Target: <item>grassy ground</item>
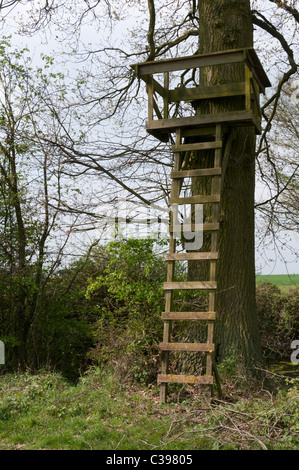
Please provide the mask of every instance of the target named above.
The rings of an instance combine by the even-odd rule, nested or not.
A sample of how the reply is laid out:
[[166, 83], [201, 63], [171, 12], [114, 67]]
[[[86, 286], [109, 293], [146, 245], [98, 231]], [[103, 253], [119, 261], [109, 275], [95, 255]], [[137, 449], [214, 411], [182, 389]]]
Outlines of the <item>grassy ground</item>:
[[266, 282], [270, 282], [278, 286], [299, 286], [299, 274], [294, 274], [292, 275], [258, 275], [256, 276], [256, 280], [257, 284], [260, 284]]
[[146, 450], [251, 449], [299, 449], [299, 380], [292, 381], [288, 388], [275, 394], [260, 388], [244, 391], [242, 376], [231, 375], [224, 383], [224, 392], [225, 398], [211, 403], [203, 394], [195, 391], [182, 391], [178, 394], [174, 388], [171, 397], [172, 403], [160, 405], [156, 387], [141, 387], [119, 384], [110, 372], [105, 374], [95, 369], [84, 376], [77, 385], [71, 385], [54, 373], [7, 375], [0, 377], [0, 450], [13, 449], [58, 449], [77, 450], [81, 449], [106, 450]]
[[[92, 369], [82, 377], [76, 385], [68, 383], [59, 374], [44, 372], [34, 375], [28, 373], [0, 375], [0, 450], [16, 449], [87, 450], [255, 450], [265, 449], [284, 450], [290, 449], [299, 450], [299, 365], [291, 365], [297, 370], [287, 384], [285, 378], [279, 377], [281, 370], [275, 369], [275, 374], [267, 372], [267, 380], [262, 384], [249, 383], [237, 370], [236, 363], [229, 361], [221, 365], [220, 373], [223, 384], [224, 399], [220, 401], [215, 399], [211, 402], [200, 390], [172, 386], [169, 404], [159, 404], [159, 390], [154, 386], [122, 384], [112, 372], [103, 373], [98, 369]], [[285, 276], [258, 276], [257, 282], [268, 280], [282, 287], [299, 283], [299, 274], [290, 280]], [[269, 388], [268, 377], [275, 382], [275, 388]]]

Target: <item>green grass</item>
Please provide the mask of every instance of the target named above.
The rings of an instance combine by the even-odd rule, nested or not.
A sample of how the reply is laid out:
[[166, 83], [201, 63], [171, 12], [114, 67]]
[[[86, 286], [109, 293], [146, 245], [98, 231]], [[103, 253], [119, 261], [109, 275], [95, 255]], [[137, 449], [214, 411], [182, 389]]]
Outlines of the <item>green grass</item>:
[[159, 403], [157, 387], [136, 386], [120, 384], [112, 374], [93, 369], [82, 378], [77, 385], [71, 385], [55, 373], [8, 375], [0, 377], [0, 450], [16, 449], [31, 450], [43, 449], [88, 450], [171, 450], [224, 449], [299, 449], [299, 383], [295, 381], [289, 389], [272, 396], [269, 392], [259, 390], [248, 394], [240, 394], [232, 388], [236, 382], [235, 377], [230, 381], [224, 383], [224, 392], [228, 400], [210, 404], [201, 393], [194, 393], [194, 387], [190, 392], [178, 395], [174, 387], [170, 396], [172, 402], [163, 405]]
[[260, 284], [266, 282], [270, 282], [278, 286], [299, 286], [299, 274], [294, 274], [292, 275], [258, 275], [256, 276], [256, 280], [257, 284]]

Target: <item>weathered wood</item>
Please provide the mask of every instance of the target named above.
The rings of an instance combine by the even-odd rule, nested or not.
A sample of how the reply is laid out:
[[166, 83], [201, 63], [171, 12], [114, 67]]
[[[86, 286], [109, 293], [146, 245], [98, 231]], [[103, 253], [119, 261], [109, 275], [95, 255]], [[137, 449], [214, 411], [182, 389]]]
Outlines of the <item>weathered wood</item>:
[[153, 84], [154, 90], [156, 92], [161, 96], [164, 97], [166, 94], [167, 93], [164, 87], [158, 82], [154, 79], [152, 75], [146, 75], [148, 76], [144, 76], [143, 79], [144, 80], [146, 84]]
[[199, 54], [191, 56], [179, 57], [172, 59], [167, 59], [156, 61], [142, 62], [131, 66], [135, 71], [136, 75], [144, 79], [149, 75], [154, 73], [167, 72], [214, 65], [218, 65], [230, 63], [247, 61], [257, 77], [263, 90], [267, 87], [272, 86], [255, 51], [252, 47], [248, 48], [240, 49], [236, 49], [225, 51], [213, 52], [209, 54]]
[[188, 170], [172, 171], [170, 175], [172, 179], [181, 178], [199, 177], [204, 176], [220, 176], [222, 172], [222, 168], [220, 167], [218, 168], [212, 168], [200, 169]]
[[256, 53], [253, 48], [249, 48], [245, 50], [245, 54], [246, 60], [249, 64], [253, 72], [262, 92], [265, 93], [265, 89], [266, 87], [270, 87], [272, 86], [270, 81], [267, 75], [264, 70], [262, 65]]
[[258, 114], [259, 114], [260, 117], [262, 113], [260, 107], [260, 99], [259, 97], [260, 93], [259, 86], [256, 80], [254, 75], [253, 74], [251, 81], [253, 92], [254, 92], [255, 102]]
[[154, 93], [153, 84], [153, 80], [152, 78], [148, 81], [147, 85], [148, 103], [148, 118], [149, 122], [152, 122], [153, 120], [154, 114], [153, 116], [154, 110]]
[[[164, 375], [168, 373], [169, 359], [169, 351], [162, 351], [161, 358], [161, 371]], [[170, 323], [168, 320], [164, 320], [163, 338], [163, 342], [169, 342], [170, 338]], [[172, 311], [172, 291], [166, 291], [165, 298], [165, 311]], [[171, 196], [174, 197], [178, 196], [180, 191], [180, 185], [179, 179], [173, 182], [171, 189]], [[167, 270], [167, 282], [172, 282], [174, 275], [174, 263], [168, 263]], [[176, 153], [174, 157], [174, 170], [177, 171], [180, 169], [182, 161], [182, 156], [180, 153]], [[160, 390], [160, 400], [163, 404], [166, 402], [167, 392], [167, 383], [161, 385]], [[173, 254], [176, 249], [176, 240], [173, 236], [173, 234], [170, 234], [169, 245], [169, 252]], [[177, 129], [176, 136], [176, 144], [180, 146], [181, 140], [181, 129]], [[172, 224], [172, 213], [170, 213], [170, 220]]]
[[207, 66], [218, 65], [237, 62], [247, 61], [256, 76], [263, 93], [266, 87], [271, 87], [271, 84], [255, 51], [253, 48], [244, 48], [242, 49], [238, 49], [216, 52], [208, 54], [195, 55], [183, 57], [138, 63], [130, 66], [134, 69], [137, 76], [145, 80], [150, 75], [156, 73], [167, 72]]
[[215, 203], [219, 203], [220, 201], [220, 195], [196, 195], [198, 196], [182, 197], [174, 197], [170, 198], [169, 203], [169, 205], [176, 204], [180, 205], [189, 204], [196, 204]]
[[162, 142], [166, 143], [169, 141], [170, 135], [173, 130], [171, 132], [167, 130], [153, 129], [154, 130], [148, 129], [147, 128], [147, 132], [154, 137]]
[[[176, 131], [176, 145], [172, 148], [175, 153], [175, 165], [171, 176], [173, 180], [169, 204], [198, 204], [219, 203], [221, 190], [228, 159], [232, 136], [229, 137], [222, 169], [222, 136], [224, 128], [243, 126], [254, 126], [257, 134], [261, 134], [261, 115], [259, 107], [259, 93], [271, 85], [253, 48], [243, 48], [230, 51], [225, 51], [137, 64], [134, 67], [136, 74], [146, 82], [149, 96], [147, 131], [163, 142], [167, 142], [171, 133]], [[203, 230], [211, 232], [211, 252], [175, 253], [176, 241], [173, 227], [175, 210], [170, 212], [170, 241], [169, 252], [166, 256], [167, 265], [167, 282], [163, 284], [166, 292], [165, 311], [161, 314], [164, 325], [163, 342], [159, 345], [162, 352], [162, 365], [158, 380], [161, 384], [161, 402], [166, 401], [167, 387], [168, 382], [181, 383], [200, 383], [212, 385], [214, 371], [217, 385], [221, 392], [220, 383], [214, 355], [213, 337], [214, 333], [215, 305], [217, 284], [216, 279], [216, 262], [218, 258], [218, 239], [220, 204], [214, 204], [211, 208], [211, 222], [203, 224], [190, 224], [190, 232]], [[245, 68], [245, 82], [206, 86], [197, 86], [192, 88], [180, 87], [169, 91], [169, 72], [233, 63], [243, 63]], [[224, 112], [216, 114], [197, 114], [193, 116], [169, 119], [169, 103], [174, 102], [221, 98], [240, 95], [245, 95], [245, 110]], [[206, 375], [198, 377], [168, 374], [169, 351], [199, 351], [207, 353]], [[191, 320], [206, 320], [208, 325], [207, 343], [170, 343], [170, 326], [172, 320]], [[209, 312], [172, 312], [172, 299], [173, 291], [179, 289], [209, 290]], [[210, 260], [210, 281], [173, 282], [175, 260]], [[203, 150], [215, 149], [214, 168], [191, 170], [181, 170], [183, 153]], [[201, 177], [211, 177], [211, 194], [179, 198], [184, 178]], [[216, 136], [214, 142], [191, 143], [182, 145], [181, 140], [182, 134], [190, 136], [199, 134]], [[159, 93], [163, 98], [163, 108], [161, 113], [155, 100], [154, 93]], [[164, 73], [164, 86], [160, 85], [152, 76], [156, 73]], [[154, 111], [158, 119], [154, 121]], [[179, 228], [184, 228], [184, 224], [179, 224]]]
[[[220, 193], [221, 189], [220, 187], [221, 181], [220, 177], [212, 179], [212, 186], [211, 190], [212, 194], [216, 195]], [[211, 252], [218, 252], [218, 232], [213, 232], [211, 236]], [[222, 150], [216, 148], [214, 158], [214, 167], [218, 167], [221, 166], [222, 160]], [[210, 263], [210, 281], [216, 281], [216, 260], [212, 260]], [[215, 311], [216, 291], [209, 293], [209, 311]], [[217, 223], [219, 219], [220, 212], [220, 208], [218, 204], [218, 206], [213, 206], [212, 211], [212, 222]], [[208, 322], [208, 342], [211, 343], [213, 342], [214, 332], [214, 322]], [[206, 361], [206, 375], [212, 375], [212, 359], [211, 354], [208, 354]], [[222, 128], [220, 123], [216, 127], [216, 133], [215, 138], [216, 140], [221, 139], [222, 133]]]
[[199, 86], [191, 88], [178, 87], [178, 88], [169, 91], [169, 102], [190, 101], [202, 99], [209, 99], [225, 97], [243, 95], [245, 92], [245, 81], [240, 83], [208, 86]]
[[213, 376], [192, 376], [188, 375], [184, 376], [185, 375], [162, 374], [158, 374], [158, 383], [179, 383], [183, 384], [186, 383], [193, 384], [197, 384], [212, 385], [214, 382]]
[[175, 153], [176, 152], [195, 151], [213, 149], [222, 148], [222, 140], [220, 140], [220, 141], [195, 143], [187, 144], [183, 144], [178, 146], [173, 144], [172, 149]]
[[208, 127], [208, 126], [203, 128], [199, 127], [191, 128], [183, 128], [182, 131], [182, 137], [202, 137], [202, 136], [215, 138], [215, 126], [211, 125], [213, 126]]
[[131, 66], [135, 71], [137, 76], [142, 78], [147, 75], [166, 72], [176, 71], [201, 67], [234, 63], [244, 61], [244, 49], [236, 49], [234, 50], [223, 51], [207, 54], [195, 55], [155, 61], [143, 62]]
[[198, 290], [213, 290], [217, 289], [217, 282], [215, 281], [182, 281], [180, 282], [165, 282], [163, 285], [164, 290], [193, 290], [191, 289]]
[[250, 68], [246, 63], [245, 66], [245, 108], [246, 110], [250, 110], [251, 108], [251, 86], [252, 72]]
[[230, 124], [236, 126], [254, 126], [259, 135], [261, 132], [261, 127], [256, 115], [252, 110], [242, 110], [240, 111], [233, 111], [214, 114], [200, 114], [193, 116], [178, 118], [165, 119], [148, 121], [146, 124], [146, 128], [149, 133], [157, 131], [162, 132], [173, 132], [178, 127], [203, 127], [211, 125], [215, 125], [218, 123]]
[[214, 344], [200, 343], [160, 343], [159, 346], [160, 350], [167, 351], [178, 351], [182, 352], [186, 351], [197, 352], [208, 352], [210, 353], [214, 351]]
[[162, 320], [210, 320], [212, 321], [216, 319], [216, 313], [214, 312], [163, 312], [162, 315]]
[[[219, 230], [219, 223], [209, 223], [197, 224], [191, 223], [191, 227], [190, 227], [192, 232], [196, 231], [201, 230], [205, 232], [211, 232]], [[173, 233], [173, 228], [172, 224], [170, 224], [169, 229], [169, 233]], [[182, 232], [184, 228], [184, 224], [182, 222], [181, 227]], [[178, 228], [176, 225], [175, 229], [176, 233]]]
[[164, 96], [163, 102], [164, 108], [164, 119], [167, 119], [168, 117], [168, 113], [169, 95], [169, 72], [165, 72], [164, 75], [164, 87], [166, 92]]
[[191, 260], [217, 260], [218, 258], [218, 252], [189, 252], [185, 253], [168, 253], [164, 256], [166, 261], [171, 261], [176, 260], [174, 261]]

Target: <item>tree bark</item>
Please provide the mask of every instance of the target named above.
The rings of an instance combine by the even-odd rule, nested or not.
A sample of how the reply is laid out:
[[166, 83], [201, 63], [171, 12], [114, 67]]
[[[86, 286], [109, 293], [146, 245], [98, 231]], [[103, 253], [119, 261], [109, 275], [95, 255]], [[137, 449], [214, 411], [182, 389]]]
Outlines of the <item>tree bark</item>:
[[[216, 357], [219, 362], [234, 353], [241, 367], [251, 368], [261, 362], [262, 356], [256, 312], [255, 297], [254, 205], [255, 177], [255, 130], [251, 127], [234, 129], [234, 137], [221, 196], [221, 212], [222, 216], [219, 234], [219, 258], [217, 268], [217, 316], [215, 330]], [[199, 34], [199, 53], [205, 53], [253, 46], [253, 31], [249, 0], [200, 0], [198, 8], [200, 21]], [[244, 80], [243, 71], [238, 65], [210, 68], [201, 79], [205, 85], [211, 84], [230, 83]], [[215, 112], [235, 109], [242, 104], [238, 98], [234, 99], [208, 100], [204, 103], [197, 102], [193, 104], [197, 113]], [[207, 277], [207, 267], [196, 261], [189, 265], [189, 279], [200, 280]], [[196, 162], [195, 167], [200, 168], [204, 160], [206, 165], [212, 157], [207, 154], [203, 157], [202, 152]], [[204, 190], [202, 181], [196, 180], [192, 189], [194, 195]], [[205, 245], [204, 251], [208, 251]]]

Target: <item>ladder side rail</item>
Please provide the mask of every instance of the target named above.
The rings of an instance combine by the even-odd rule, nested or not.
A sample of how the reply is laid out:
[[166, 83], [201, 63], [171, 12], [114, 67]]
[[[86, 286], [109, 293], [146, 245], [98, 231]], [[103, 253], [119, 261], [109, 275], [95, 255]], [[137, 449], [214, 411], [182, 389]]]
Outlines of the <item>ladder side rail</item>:
[[[211, 191], [212, 195], [220, 195], [220, 186], [221, 180], [219, 176], [215, 176], [212, 181], [212, 186]], [[211, 252], [218, 252], [218, 232], [214, 231], [211, 235]], [[220, 209], [220, 204], [214, 204], [212, 208], [212, 223], [216, 223], [219, 221]], [[214, 339], [214, 322], [208, 320], [208, 334], [207, 343], [213, 343]], [[213, 370], [212, 355], [208, 352], [206, 363], [206, 375], [211, 376]], [[214, 167], [220, 167], [222, 163], [222, 149], [215, 149]], [[210, 281], [216, 281], [216, 260], [210, 260]], [[216, 297], [216, 292], [210, 292], [209, 297], [209, 311], [215, 311]], [[216, 127], [216, 132], [215, 141], [222, 140], [222, 128], [220, 123]]]
[[[169, 356], [169, 351], [162, 351], [161, 356], [161, 375], [164, 376], [168, 374]], [[170, 343], [170, 326], [171, 320], [167, 319], [164, 320], [163, 333], [163, 343]], [[173, 282], [174, 276], [175, 261], [170, 259], [167, 263], [167, 282]], [[165, 311], [171, 311], [172, 309], [173, 290], [166, 290], [165, 299]], [[174, 254], [176, 250], [176, 238], [174, 233], [170, 231], [169, 246], [169, 255]], [[160, 402], [165, 404], [167, 397], [167, 383], [163, 381], [160, 385]], [[172, 182], [171, 191], [171, 197], [178, 197], [180, 190], [180, 181], [178, 180]], [[174, 171], [179, 171], [181, 164], [181, 154], [178, 152], [174, 154]], [[179, 127], [176, 131], [176, 142], [179, 146], [181, 142], [181, 130]], [[170, 225], [174, 226], [173, 215], [170, 211]]]

